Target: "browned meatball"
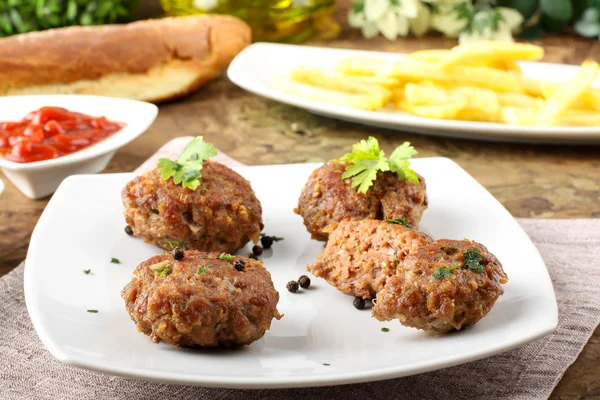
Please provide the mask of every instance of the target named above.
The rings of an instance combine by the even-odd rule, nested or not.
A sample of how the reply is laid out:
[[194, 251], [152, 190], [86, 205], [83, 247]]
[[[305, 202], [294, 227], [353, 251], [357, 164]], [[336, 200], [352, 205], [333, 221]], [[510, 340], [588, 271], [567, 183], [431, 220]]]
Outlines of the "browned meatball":
[[396, 273], [396, 268], [405, 258], [409, 254], [432, 241], [429, 237], [423, 233], [405, 226], [379, 220], [344, 220], [338, 224], [330, 234], [329, 239], [324, 250], [320, 253], [316, 262], [307, 266], [308, 270], [316, 276], [324, 278], [332, 285], [344, 293], [367, 299], [375, 297], [376, 293], [383, 288], [388, 278]]
[[[373, 316], [380, 321], [386, 321], [398, 318], [403, 325], [429, 331], [447, 332], [475, 324], [489, 312], [498, 298], [504, 291], [501, 285], [507, 283], [508, 279], [498, 259], [481, 244], [468, 240], [445, 240], [433, 242], [407, 257], [395, 276], [389, 278], [383, 290], [377, 294], [376, 304], [373, 309]], [[467, 266], [474, 267], [481, 268], [481, 273]]]
[[172, 179], [164, 180], [156, 168], [135, 178], [126, 185], [122, 192], [122, 197], [125, 208], [124, 213], [128, 225], [132, 228], [134, 235], [143, 237], [147, 241], [169, 250], [176, 246], [205, 251], [213, 251], [233, 253], [247, 244], [250, 239], [257, 242], [262, 228], [262, 212], [261, 205], [247, 180], [229, 168], [217, 162], [205, 161], [203, 165], [200, 186], [194, 191], [175, 184]]
[[[281, 319], [276, 307], [280, 296], [274, 288], [270, 275], [261, 262], [239, 256], [229, 260], [219, 258], [219, 253], [204, 253], [196, 251], [186, 251], [184, 258], [177, 261], [169, 254], [157, 255], [143, 262], [135, 269], [132, 281], [125, 286], [121, 294], [126, 303], [127, 310], [140, 331], [150, 336], [154, 342], [162, 341], [178, 346], [218, 346], [247, 345], [261, 338], [270, 327], [273, 318]], [[240, 263], [244, 264], [243, 270], [239, 271]], [[237, 262], [238, 270], [233, 266]]]
[[328, 162], [314, 171], [309, 178], [301, 193], [298, 206], [295, 211], [303, 217], [305, 226], [315, 239], [327, 240], [328, 234], [323, 232], [324, 228], [333, 223], [346, 219], [389, 219], [404, 218], [407, 223], [417, 227], [423, 213], [427, 206], [426, 186], [424, 178], [419, 175], [419, 184], [400, 179], [394, 172], [379, 172], [373, 185], [366, 194], [358, 193], [356, 188], [351, 188], [351, 179], [342, 180], [342, 176], [348, 163], [344, 162]]

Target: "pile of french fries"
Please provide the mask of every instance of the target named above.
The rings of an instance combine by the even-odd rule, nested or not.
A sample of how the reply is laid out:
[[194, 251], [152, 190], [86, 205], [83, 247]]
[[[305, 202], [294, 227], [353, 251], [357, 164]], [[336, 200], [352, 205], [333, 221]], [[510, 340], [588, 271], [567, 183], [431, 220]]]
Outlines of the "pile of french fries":
[[317, 101], [363, 110], [397, 109], [416, 115], [429, 118], [492, 122], [530, 126], [600, 126], [600, 91], [591, 87], [598, 75], [600, 65], [591, 61], [584, 62], [576, 76], [562, 84], [547, 82], [523, 75], [517, 61], [538, 61], [544, 57], [544, 48], [529, 44], [501, 42], [477, 42], [457, 46], [449, 50], [426, 50], [414, 52], [393, 61], [364, 57], [353, 57], [342, 60], [331, 70], [308, 67], [298, 67], [291, 72], [289, 77], [278, 79], [277, 84], [279, 89], [297, 96]]

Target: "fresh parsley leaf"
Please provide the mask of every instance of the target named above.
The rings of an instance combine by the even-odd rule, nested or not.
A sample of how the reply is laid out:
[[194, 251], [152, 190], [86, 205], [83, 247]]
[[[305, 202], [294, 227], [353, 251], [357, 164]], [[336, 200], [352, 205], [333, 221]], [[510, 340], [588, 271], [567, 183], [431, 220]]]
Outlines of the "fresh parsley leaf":
[[184, 242], [179, 240], [166, 240], [162, 242], [163, 247], [168, 250], [172, 250], [177, 247], [184, 248]]
[[218, 258], [221, 260], [230, 261], [234, 259], [235, 257], [236, 256], [225, 253], [221, 253], [221, 254]]
[[115, 258], [111, 258], [111, 263], [118, 264], [120, 264], [121, 263], [119, 259]]
[[480, 263], [483, 257], [479, 252], [478, 248], [475, 247], [464, 252], [464, 264], [467, 268], [476, 272], [480, 273], [484, 272], [484, 268]]
[[208, 269], [203, 267], [199, 267], [197, 271], [197, 273], [198, 275], [205, 274], [208, 272]]
[[413, 228], [413, 225], [407, 223], [405, 218], [398, 218], [394, 219], [386, 219], [385, 221], [389, 223], [403, 225], [409, 228]]
[[87, 270], [83, 270], [84, 274], [89, 275], [91, 273], [91, 269], [85, 269]]
[[172, 270], [170, 265], [167, 265], [161, 268], [155, 269], [153, 271], [156, 278], [162, 278], [166, 277], [171, 274]]
[[440, 267], [436, 269], [432, 275], [434, 279], [438, 280], [447, 277], [451, 276], [451, 272], [452, 270], [460, 268], [460, 264], [449, 267]]
[[394, 150], [389, 158], [389, 167], [390, 171], [395, 172], [401, 179], [405, 179], [411, 182], [418, 183], [418, 178], [415, 172], [410, 167], [410, 163], [408, 160], [418, 153], [410, 143], [411, 142], [405, 142]]
[[157, 165], [163, 179], [167, 180], [172, 178], [174, 183], [195, 191], [200, 184], [201, 173], [203, 162], [218, 154], [217, 151], [212, 144], [204, 142], [202, 135], [195, 138], [185, 147], [177, 161], [165, 158], [160, 158]]
[[346, 154], [337, 161], [346, 161], [350, 162], [342, 176], [342, 179], [352, 178], [352, 187], [358, 187], [358, 193], [366, 193], [373, 183], [377, 176], [378, 171], [389, 171], [389, 163], [385, 157], [385, 153], [380, 149], [377, 139], [373, 137], [369, 137], [366, 141], [362, 140], [358, 143], [354, 144], [352, 152]]
[[383, 332], [389, 332], [390, 330], [390, 329], [386, 327], [382, 327], [381, 330]]
[[321, 365], [326, 366], [330, 366], [330, 364], [328, 363], [324, 363]]
[[87, 312], [90, 313], [98, 313], [98, 310], [92, 309], [88, 309]]

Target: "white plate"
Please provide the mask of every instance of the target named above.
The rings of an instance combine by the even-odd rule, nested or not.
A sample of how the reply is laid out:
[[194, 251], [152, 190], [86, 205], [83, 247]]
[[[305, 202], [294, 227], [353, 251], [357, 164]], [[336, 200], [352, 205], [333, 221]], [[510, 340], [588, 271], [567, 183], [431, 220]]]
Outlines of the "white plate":
[[[392, 322], [381, 323], [371, 317], [369, 310], [357, 311], [352, 304], [353, 298], [340, 293], [323, 280], [313, 277], [310, 289], [294, 294], [285, 290], [286, 283], [305, 273], [305, 265], [313, 261], [324, 244], [310, 239], [299, 216], [293, 214], [301, 188], [316, 164], [243, 167], [235, 169], [249, 179], [263, 205], [265, 233], [285, 237], [262, 257], [281, 296], [278, 308], [286, 317], [275, 322], [263, 338], [249, 346], [232, 350], [200, 350], [180, 349], [164, 344], [155, 344], [137, 330], [127, 313], [120, 292], [137, 264], [161, 250], [125, 234], [120, 191], [132, 174], [76, 176], [66, 179], [50, 201], [33, 233], [25, 269], [25, 292], [28, 309], [38, 335], [52, 354], [63, 362], [97, 371], [163, 382], [231, 388], [269, 388], [315, 386], [369, 381], [404, 376], [451, 366], [503, 352], [532, 341], [552, 332], [557, 327], [557, 307], [551, 281], [541, 257], [526, 234], [506, 210], [480, 185], [452, 161], [443, 158], [415, 159], [414, 168], [427, 179], [430, 207], [424, 214], [421, 228], [436, 238], [471, 238], [485, 244], [502, 262], [510, 280], [491, 313], [471, 329], [449, 335], [433, 335]], [[111, 257], [119, 258], [123, 264], [110, 264]], [[239, 253], [246, 256], [251, 251], [246, 247]], [[84, 275], [83, 269], [91, 269], [94, 275]], [[98, 314], [87, 313], [86, 309], [98, 309]], [[391, 329], [386, 333], [381, 331], [382, 326]]]
[[[228, 76], [233, 83], [251, 92], [270, 99], [305, 109], [316, 114], [357, 123], [391, 129], [432, 135], [500, 141], [553, 142], [579, 143], [584, 142], [600, 143], [600, 127], [542, 127], [516, 126], [494, 123], [429, 119], [408, 114], [401, 111], [367, 111], [348, 108], [301, 98], [278, 90], [273, 83], [274, 77], [285, 75], [296, 66], [312, 66], [326, 68], [332, 68], [339, 60], [351, 56], [379, 57], [388, 60], [402, 58], [403, 54], [341, 49], [320, 48], [304, 46], [262, 43], [254, 43], [238, 54], [229, 67]], [[547, 81], [563, 82], [576, 74], [580, 67], [574, 66], [544, 63], [521, 62], [524, 75]]]
[[87, 174], [101, 172], [110, 161], [117, 150], [145, 132], [154, 121], [158, 113], [158, 108], [153, 104], [139, 101], [110, 97], [79, 95], [33, 95], [29, 96], [12, 96], [0, 97], [0, 122], [21, 120], [28, 114], [45, 106], [59, 107], [93, 116], [104, 116], [113, 121], [126, 123], [123, 128], [106, 139], [79, 151], [57, 158], [28, 163], [16, 163], [0, 157], [0, 169], [19, 190], [29, 198], [36, 199], [47, 196], [55, 191], [65, 177], [75, 174]]

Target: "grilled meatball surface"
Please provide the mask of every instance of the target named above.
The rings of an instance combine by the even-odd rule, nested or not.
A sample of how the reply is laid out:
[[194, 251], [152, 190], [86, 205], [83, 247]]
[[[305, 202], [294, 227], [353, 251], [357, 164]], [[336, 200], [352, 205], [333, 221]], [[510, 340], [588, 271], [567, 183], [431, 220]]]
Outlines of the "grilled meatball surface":
[[[468, 240], [449, 240], [445, 239], [436, 241], [407, 256], [396, 275], [388, 279], [382, 291], [377, 294], [376, 304], [373, 309], [373, 316], [380, 321], [398, 319], [402, 325], [429, 331], [447, 332], [475, 324], [489, 312], [500, 295], [504, 293], [502, 286], [508, 279], [498, 259], [479, 243]], [[465, 252], [476, 248], [482, 257], [478, 264], [484, 268], [482, 273], [465, 267]], [[440, 267], [450, 268], [457, 265], [461, 267], [448, 271], [449, 275], [435, 278], [434, 273]]]
[[427, 206], [426, 186], [424, 178], [418, 174], [419, 184], [400, 179], [395, 173], [389, 171], [379, 172], [373, 185], [366, 194], [358, 193], [356, 188], [351, 188], [351, 179], [341, 179], [348, 162], [328, 162], [313, 171], [301, 193], [298, 206], [295, 211], [303, 217], [305, 226], [314, 239], [327, 240], [329, 234], [322, 232], [324, 228], [333, 223], [346, 219], [389, 219], [404, 218], [407, 223], [417, 227], [423, 213]]
[[194, 191], [175, 184], [172, 179], [164, 180], [157, 169], [146, 172], [129, 182], [122, 191], [122, 198], [125, 208], [124, 213], [127, 224], [132, 228], [134, 235], [142, 237], [146, 241], [168, 250], [176, 246], [205, 251], [215, 251], [233, 253], [247, 244], [249, 240], [258, 241], [263, 226], [261, 205], [247, 180], [229, 168], [217, 162], [205, 161], [203, 167], [199, 187]]
[[[269, 272], [265, 269], [262, 262], [238, 256], [229, 261], [219, 259], [219, 253], [204, 253], [196, 251], [185, 251], [185, 257], [177, 261], [169, 254], [157, 255], [141, 263], [134, 271], [132, 280], [124, 287], [121, 294], [126, 303], [126, 308], [139, 331], [149, 335], [155, 343], [162, 341], [177, 346], [220, 346], [247, 345], [261, 338], [270, 327], [273, 318], [281, 319], [276, 307], [280, 296], [274, 288]], [[234, 266], [234, 262], [243, 262], [244, 268], [239, 272]]]
[[374, 298], [376, 294], [383, 288], [387, 280], [396, 273], [396, 269], [408, 255], [431, 242], [430, 238], [426, 234], [402, 225], [379, 220], [342, 220], [331, 232], [325, 248], [319, 255], [316, 262], [307, 266], [307, 270], [324, 279], [343, 293], [366, 299]]

